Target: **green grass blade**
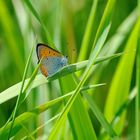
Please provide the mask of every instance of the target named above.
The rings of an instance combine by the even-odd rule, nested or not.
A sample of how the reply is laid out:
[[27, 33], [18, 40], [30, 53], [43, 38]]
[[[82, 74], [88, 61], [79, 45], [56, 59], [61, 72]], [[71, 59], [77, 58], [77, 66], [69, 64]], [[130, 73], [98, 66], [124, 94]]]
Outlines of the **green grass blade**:
[[34, 50], [34, 44], [29, 54], [29, 57], [28, 57], [24, 72], [22, 80], [21, 88], [20, 89], [16, 103], [15, 108], [13, 113], [11, 126], [9, 132], [8, 139], [9, 139], [11, 134], [12, 128], [14, 124], [15, 119], [19, 104], [20, 104], [21, 96], [25, 82], [26, 77], [29, 66], [29, 65], [31, 61], [32, 54]]
[[118, 137], [117, 136], [116, 132], [112, 129], [112, 127], [108, 122], [101, 112], [98, 107], [94, 102], [92, 98], [92, 96], [91, 98], [88, 94], [84, 94], [84, 96], [86, 99], [89, 105], [89, 106], [96, 117], [102, 125], [104, 127], [105, 131], [107, 131], [110, 136], [110, 137], [114, 138]]
[[26, 135], [27, 133], [28, 139], [32, 140], [36, 140], [35, 139], [31, 134], [30, 136], [30, 131], [28, 130], [24, 124], [19, 124], [22, 126], [23, 130], [24, 133], [25, 131]]
[[[104, 13], [100, 23], [95, 37], [94, 43], [95, 45], [98, 39], [101, 35], [106, 27], [108, 26], [110, 22], [112, 17], [113, 11], [115, 4], [116, 0], [108, 0]], [[93, 47], [95, 47], [94, 44]]]
[[57, 119], [60, 115], [61, 114], [58, 114], [56, 115], [42, 125], [37, 128], [28, 136], [23, 137], [22, 140], [24, 140], [34, 135], [41, 129], [53, 121]]
[[97, 7], [98, 0], [94, 0], [92, 6], [90, 14], [88, 20], [87, 25], [85, 31], [85, 32], [82, 43], [79, 56], [78, 60], [80, 61], [85, 59], [86, 57], [87, 52], [89, 45], [91, 35], [94, 21], [95, 21], [95, 14]]
[[[69, 113], [68, 114], [68, 118], [71, 130], [73, 135], [73, 139], [88, 140], [97, 139], [96, 136], [95, 132], [93, 128], [92, 123], [90, 119], [90, 117], [82, 99], [81, 95], [78, 95], [78, 96], [72, 106]], [[62, 92], [62, 94], [66, 94], [65, 93], [70, 91], [76, 88], [77, 85], [74, 80], [73, 75], [69, 75], [61, 79], [60, 80], [60, 84]], [[64, 100], [66, 101], [64, 103], [66, 104], [68, 100]], [[89, 130], [88, 132], [84, 130]], [[56, 134], [59, 136], [59, 133]]]
[[[107, 42], [104, 46], [102, 50], [100, 55], [102, 56], [105, 55], [109, 55], [113, 54], [118, 50], [120, 46], [124, 41], [129, 34], [135, 24], [137, 20], [137, 9], [136, 9], [134, 10], [130, 13], [130, 14], [121, 24], [117, 29], [115, 33]], [[112, 45], [113, 43], [113, 47], [111, 47]]]
[[132, 102], [136, 96], [136, 88], [134, 88], [131, 92], [128, 98], [121, 106], [116, 113], [115, 116], [111, 122], [111, 123], [114, 127], [115, 125], [120, 119], [121, 114], [127, 109], [130, 104], [131, 102], [132, 104]]
[[64, 108], [61, 114], [54, 127], [50, 134], [48, 139], [52, 140], [53, 139], [55, 138], [55, 135], [61, 126], [67, 115], [72, 105], [79, 93], [80, 89], [83, 85], [87, 79], [91, 69], [92, 69], [93, 64], [95, 63], [96, 57], [97, 57], [99, 53], [102, 48], [108, 34], [110, 28], [110, 24], [104, 31], [100, 38], [99, 37], [99, 41], [98, 41], [96, 46], [95, 49], [91, 55], [89, 64], [88, 65], [86, 69], [80, 82], [76, 88], [75, 92], [71, 97]]
[[[59, 0], [53, 1], [23, 0], [19, 1], [15, 0], [0, 1], [0, 91], [0, 140], [7, 140], [10, 128], [13, 125], [9, 139], [41, 139], [84, 140], [106, 140], [111, 139], [115, 140], [126, 139], [140, 139], [140, 98], [139, 94], [140, 86], [140, 64], [139, 59], [140, 52], [139, 48], [140, 44], [140, 0], [123, 1], [111, 0], [102, 1], [98, 0], [85, 0], [71, 1]], [[63, 56], [67, 56], [68, 64], [60, 69], [52, 75], [47, 77], [41, 74], [40, 65], [37, 64], [37, 59], [36, 52], [33, 52], [31, 61], [23, 86], [23, 76], [28, 57], [34, 41], [34, 35], [37, 35], [37, 41], [41, 42], [59, 51]], [[21, 91], [20, 101], [17, 106], [17, 113], [15, 112], [15, 104]], [[53, 63], [46, 67], [46, 71], [54, 67]], [[93, 85], [97, 83], [107, 83], [105, 87], [101, 84]], [[107, 28], [110, 28], [108, 33], [103, 34]], [[12, 122], [14, 112], [15, 114], [15, 121]], [[58, 59], [57, 63], [58, 65], [61, 63]], [[98, 89], [94, 86], [100, 86]], [[46, 63], [51, 61], [48, 59]]]
[[51, 47], [55, 47], [55, 46], [52, 40], [46, 27], [44, 23], [36, 9], [35, 9], [30, 1], [31, 0], [23, 0], [31, 12], [39, 22], [43, 28], [44, 32], [46, 35], [47, 42]]
[[[34, 81], [33, 82], [32, 86], [29, 88], [32, 89], [41, 85], [49, 82], [50, 81], [60, 78], [61, 78], [61, 77], [66, 75], [77, 71], [82, 69], [86, 67], [89, 61], [87, 59], [86, 61], [78, 62], [80, 63], [71, 64], [63, 68], [57, 73], [52, 76], [53, 77], [47, 78], [45, 77], [41, 74], [37, 75]], [[20, 82], [16, 84], [11, 87], [0, 93], [0, 104], [1, 104], [17, 96], [19, 92], [19, 90], [21, 86], [21, 82]], [[105, 61], [106, 60], [110, 60], [118, 57], [122, 55], [124, 53], [119, 53], [117, 54], [116, 54], [109, 56], [98, 58], [96, 59], [95, 64], [97, 64]], [[32, 78], [28, 78], [27, 80], [26, 78], [24, 89], [25, 92], [25, 86], [26, 88], [28, 83], [28, 87], [30, 86], [29, 81]]]
[[[29, 112], [25, 112], [27, 113], [24, 113], [21, 115], [17, 117], [16, 116], [15, 122], [13, 126], [13, 128], [11, 132], [11, 136], [15, 135], [22, 127], [21, 124], [26, 122], [30, 120], [31, 120], [31, 119], [36, 117], [36, 114], [31, 112], [32, 113]], [[0, 131], [0, 135], [1, 139], [7, 139], [9, 130], [11, 126], [11, 122], [9, 122], [7, 126], [6, 125], [5, 129], [1, 128]]]
[[137, 0], [138, 4], [138, 15], [140, 18], [140, 0]]
[[[87, 60], [73, 64], [71, 64], [63, 68], [55, 74], [52, 76], [48, 78], [48, 80], [52, 80], [62, 77], [62, 74], [64, 76], [71, 73], [76, 72], [84, 68], [88, 65], [89, 61], [90, 60]], [[96, 59], [94, 64], [98, 64], [104, 61], [113, 59], [118, 57], [124, 54], [122, 53], [117, 53], [119, 54], [114, 54], [109, 56], [103, 57], [98, 58]]]
[[[124, 111], [126, 111], [128, 107], [132, 102], [135, 98], [136, 96], [136, 88], [134, 88], [131, 92], [128, 98], [122, 105], [118, 110], [115, 115], [112, 121], [111, 120], [111, 125], [113, 128], [120, 119], [120, 117]], [[106, 134], [104, 129], [103, 128], [100, 134], [99, 139], [100, 140], [101, 138], [101, 140], [105, 138], [107, 135], [108, 134]]]
[[[127, 38], [130, 33], [130, 32], [133, 28], [136, 22], [137, 18], [137, 9], [135, 9], [121, 24], [117, 29], [114, 35], [111, 37], [110, 38], [105, 44], [100, 54], [100, 56], [104, 56], [113, 54], [118, 51], [120, 47], [124, 42]], [[99, 82], [102, 78], [103, 77], [102, 73], [103, 73], [105, 69], [111, 69], [107, 66], [110, 65], [111, 60], [110, 62], [110, 60], [102, 64], [102, 66], [98, 65], [95, 69], [94, 72], [95, 70], [94, 79], [90, 82], [95, 83]], [[126, 53], [128, 52], [124, 52], [124, 54]], [[113, 43], [113, 48], [112, 46]]]
[[[66, 94], [51, 101], [50, 101], [43, 105], [40, 105], [42, 106], [38, 108], [40, 109], [36, 108], [38, 109], [33, 109], [35, 110], [31, 112], [41, 113], [45, 111], [47, 109], [51, 107], [57, 103], [64, 100], [65, 98], [70, 96], [74, 94], [75, 90]], [[82, 91], [94, 88], [96, 87], [105, 85], [104, 82], [103, 84], [91, 85], [82, 87], [80, 90], [81, 91]]]
[[30, 79], [29, 80], [26, 86], [25, 85], [25, 89], [23, 90], [23, 94], [22, 94], [21, 98], [22, 102], [21, 100], [22, 103], [28, 95], [27, 89], [28, 90], [29, 89], [35, 78], [40, 67], [42, 59], [41, 59], [39, 63], [33, 72]]
[[[20, 124], [25, 123], [28, 119], [30, 120], [31, 118], [36, 116], [37, 115], [38, 115], [43, 112], [52, 107], [58, 103], [62, 102], [66, 98], [73, 95], [74, 93], [74, 91], [71, 92], [66, 94], [51, 101], [45, 103], [35, 108], [29, 112], [26, 112], [17, 117], [14, 124], [13, 129], [11, 133], [12, 136], [23, 127], [21, 126], [20, 125]], [[7, 137], [9, 128], [11, 127], [11, 122], [7, 124], [6, 127], [4, 125], [5, 129], [2, 128], [4, 127], [0, 128], [0, 138], [4, 138]], [[82, 91], [87, 90], [101, 86], [105, 85], [104, 82], [103, 84], [99, 84], [86, 86], [81, 88], [80, 90]]]
[[[136, 140], [139, 140], [140, 138], [140, 131], [139, 133], [140, 129], [140, 36], [139, 34], [137, 49], [137, 55], [136, 60], [137, 58], [137, 63], [135, 64], [137, 64], [136, 68], [137, 66], [136, 73], [136, 78], [137, 82], [136, 80], [137, 88], [137, 93], [135, 103], [135, 110], [136, 108], [135, 117], [135, 124], [136, 128], [135, 126], [136, 132], [135, 136], [136, 134]], [[140, 31], [140, 24], [139, 26], [139, 33]]]
[[[100, 110], [90, 95], [87, 94], [87, 91], [82, 91], [82, 93], [84, 97], [87, 101], [89, 105], [89, 107], [93, 113], [96, 117], [97, 119], [103, 127], [106, 132], [108, 132], [109, 136], [114, 139], [119, 137], [117, 135], [116, 133], [113, 129], [112, 127], [108, 122], [101, 111]], [[77, 83], [80, 81], [76, 76], [75, 79]]]
[[[10, 53], [10, 55], [13, 56], [9, 58], [13, 58], [14, 61], [16, 65], [18, 70], [16, 70], [20, 72], [20, 74], [21, 76], [23, 71], [24, 65], [23, 55], [21, 53], [21, 43], [19, 37], [20, 36], [22, 35], [17, 34], [16, 30], [19, 30], [15, 23], [15, 22], [11, 16], [11, 13], [9, 11], [8, 6], [7, 6], [5, 1], [0, 1], [1, 8], [0, 9], [0, 21], [1, 31], [5, 33], [4, 35], [5, 39], [5, 43], [3, 44], [6, 44]], [[9, 25], [10, 22], [10, 27]], [[4, 47], [6, 47], [5, 45]]]
[[[130, 36], [126, 45], [125, 52], [127, 52], [122, 58], [120, 61], [113, 79], [110, 89], [107, 99], [105, 109], [105, 116], [107, 117], [108, 121], [111, 121], [113, 119], [116, 112], [120, 107], [126, 99], [128, 96], [130, 86], [130, 82], [132, 77], [132, 73], [135, 57], [136, 48], [137, 44], [138, 30], [139, 26], [139, 22], [138, 21], [133, 30], [133, 31]], [[120, 121], [115, 128], [116, 131], [119, 135], [122, 131], [122, 129], [124, 126], [125, 112], [124, 112], [121, 117]], [[127, 68], [127, 73], [126, 71]]]
[[[1, 104], [9, 100], [10, 99], [11, 99], [17, 96], [20, 90], [21, 84], [21, 82], [18, 83], [2, 92], [1, 91], [0, 98], [1, 96], [0, 103]], [[35, 79], [34, 83], [33, 81], [34, 85], [33, 83], [32, 88], [34, 88], [42, 84], [47, 83], [46, 78], [41, 74], [39, 74]], [[29, 77], [27, 80], [26, 78], [24, 89], [25, 91], [25, 88], [27, 85], [30, 79]], [[39, 81], [40, 84], [38, 84]], [[12, 94], [9, 94], [10, 93]], [[7, 96], [8, 95], [10, 96]]]
[[[17, 108], [17, 111], [20, 106], [25, 100], [28, 95], [28, 90], [30, 89], [28, 89], [31, 85], [34, 79], [35, 78], [41, 63], [41, 59], [42, 60], [41, 58], [40, 62], [35, 69], [31, 76], [31, 77], [27, 83], [27, 85], [26, 85], [24, 90], [22, 89], [24, 91], [22, 91], [20, 99], [19, 104]], [[5, 125], [6, 128], [7, 123], [13, 118], [11, 117], [15, 114], [12, 114], [15, 112], [12, 112], [12, 113]], [[25, 82], [25, 81], [24, 80], [24, 82]]]

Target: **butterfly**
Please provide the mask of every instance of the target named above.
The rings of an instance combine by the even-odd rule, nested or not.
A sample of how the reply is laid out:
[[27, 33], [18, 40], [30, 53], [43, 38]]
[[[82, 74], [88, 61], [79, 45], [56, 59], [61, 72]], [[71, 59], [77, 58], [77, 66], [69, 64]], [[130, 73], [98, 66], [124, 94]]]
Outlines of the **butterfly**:
[[[62, 55], [61, 53], [56, 50], [55, 50], [47, 45], [40, 43], [38, 45], [37, 43], [36, 51], [38, 59], [38, 63], [41, 60], [40, 71], [41, 69], [42, 74], [46, 76], [46, 77], [49, 76], [53, 75], [55, 73], [67, 64], [68, 61], [67, 56]], [[42, 58], [42, 60], [40, 59]]]

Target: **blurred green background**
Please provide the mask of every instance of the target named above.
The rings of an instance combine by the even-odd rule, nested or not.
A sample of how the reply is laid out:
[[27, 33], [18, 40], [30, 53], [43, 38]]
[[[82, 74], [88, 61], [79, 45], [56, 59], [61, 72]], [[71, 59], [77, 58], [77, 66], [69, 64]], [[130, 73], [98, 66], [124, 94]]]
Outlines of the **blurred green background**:
[[[75, 63], [84, 60], [88, 59], [90, 54], [97, 30], [107, 4], [108, 0], [98, 0], [98, 2], [95, 17], [93, 24], [88, 46], [84, 58], [80, 57], [82, 49], [81, 46], [92, 6], [94, 0], [57, 0], [53, 1], [47, 0], [29, 0], [38, 13], [41, 20], [41, 23], [34, 15], [33, 10], [29, 6], [27, 0], [8, 0], [4, 1], [0, 0], [0, 5], [0, 92], [1, 92], [21, 81], [27, 59], [29, 54], [29, 50], [38, 43], [48, 44], [64, 54], [64, 55], [68, 55], [69, 64]], [[111, 54], [124, 51], [126, 45], [136, 22], [137, 12], [136, 14], [137, 0], [117, 0], [113, 9], [112, 23], [110, 31], [106, 42], [110, 41], [114, 37], [117, 41], [112, 42], [104, 48], [99, 56], [104, 56], [107, 54]], [[88, 79], [86, 84], [107, 83], [107, 85], [90, 91], [89, 92], [102, 112], [104, 112], [108, 94], [120, 59], [120, 57], [118, 57], [97, 67]], [[40, 87], [33, 89], [18, 111], [18, 115], [34, 108], [35, 106], [52, 99], [56, 98], [62, 94], [65, 88], [60, 80], [55, 80], [50, 83], [42, 85]], [[135, 139], [135, 100], [132, 100], [127, 109], [124, 125], [120, 135], [122, 139]], [[16, 98], [14, 98], [0, 105], [0, 128], [4, 125], [14, 109]], [[62, 106], [58, 104], [58, 105], [45, 112], [33, 121], [33, 123], [28, 123], [28, 129], [32, 130], [47, 120], [52, 116], [59, 112]], [[97, 137], [100, 136], [101, 129], [101, 125], [89, 108], [88, 110], [92, 123], [96, 133]], [[31, 74], [37, 65], [37, 61], [36, 50], [34, 50], [27, 78], [31, 76]], [[136, 62], [134, 62], [134, 66], [132, 69], [130, 92], [133, 90], [136, 84]], [[35, 136], [37, 137], [47, 132], [52, 125], [48, 125]], [[74, 132], [71, 129], [72, 126], [68, 126], [68, 131], [70, 135], [69, 139], [73, 139]], [[126, 74], [128, 70], [124, 67]], [[63, 135], [62, 139], [65, 139], [66, 136]], [[122, 29], [119, 28], [124, 24]], [[47, 38], [50, 37], [51, 41]], [[82, 73], [78, 73], [79, 76]]]

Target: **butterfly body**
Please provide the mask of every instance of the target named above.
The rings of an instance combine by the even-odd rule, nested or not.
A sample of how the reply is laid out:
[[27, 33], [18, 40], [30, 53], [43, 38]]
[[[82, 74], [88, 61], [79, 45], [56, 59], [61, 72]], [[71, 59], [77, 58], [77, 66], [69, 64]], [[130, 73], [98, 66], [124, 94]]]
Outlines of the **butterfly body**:
[[42, 73], [42, 74], [46, 76], [46, 77], [49, 76], [53, 75], [55, 73], [59, 70], [66, 65], [67, 65], [67, 57], [62, 55], [61, 53], [53, 49], [46, 45], [42, 44], [38, 44], [36, 49], [37, 53], [38, 60], [40, 61], [41, 57], [42, 59], [40, 68]]

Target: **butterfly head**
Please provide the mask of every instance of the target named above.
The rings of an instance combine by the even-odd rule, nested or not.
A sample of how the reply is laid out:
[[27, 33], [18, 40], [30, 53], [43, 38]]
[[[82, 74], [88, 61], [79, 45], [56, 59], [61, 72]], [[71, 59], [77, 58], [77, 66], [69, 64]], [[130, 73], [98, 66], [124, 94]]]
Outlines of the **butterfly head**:
[[67, 56], [63, 56], [65, 57], [62, 57], [61, 61], [61, 65], [64, 66], [66, 66], [68, 62]]

